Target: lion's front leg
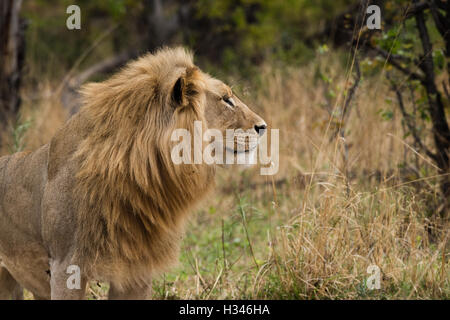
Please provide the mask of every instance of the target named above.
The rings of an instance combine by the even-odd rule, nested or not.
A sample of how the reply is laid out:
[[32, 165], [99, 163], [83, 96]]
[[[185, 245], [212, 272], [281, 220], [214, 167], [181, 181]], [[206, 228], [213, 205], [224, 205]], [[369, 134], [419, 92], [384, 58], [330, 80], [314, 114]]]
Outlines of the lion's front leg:
[[23, 300], [23, 289], [20, 285], [11, 275], [6, 268], [0, 266], [0, 300], [10, 300], [8, 299], [17, 300]]
[[51, 263], [51, 278], [50, 282], [51, 290], [51, 300], [81, 300], [85, 299], [85, 295], [87, 280], [85, 276], [82, 273], [79, 267], [75, 265], [71, 265], [70, 263], [61, 263], [55, 261]]
[[150, 300], [151, 298], [152, 290], [151, 285], [143, 284], [142, 286], [138, 286], [130, 288], [126, 288], [122, 289], [114, 285], [114, 283], [110, 283], [110, 287], [108, 295], [108, 300]]

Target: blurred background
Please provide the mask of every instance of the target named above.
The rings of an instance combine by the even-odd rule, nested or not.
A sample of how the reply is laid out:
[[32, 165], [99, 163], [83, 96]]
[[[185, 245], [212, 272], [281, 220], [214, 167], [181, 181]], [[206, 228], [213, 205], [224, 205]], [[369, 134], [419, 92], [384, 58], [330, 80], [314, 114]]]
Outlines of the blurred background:
[[[185, 237], [179, 265], [170, 273], [154, 280], [155, 297], [163, 299], [220, 299], [231, 298], [311, 299], [450, 298], [449, 272], [448, 219], [450, 191], [449, 69], [450, 41], [450, 4], [448, 0], [360, 0], [104, 0], [1, 0], [0, 6], [0, 155], [21, 151], [31, 151], [48, 142], [52, 136], [79, 107], [78, 88], [87, 81], [102, 81], [131, 59], [162, 46], [182, 45], [194, 51], [196, 65], [231, 85], [249, 106], [264, 117], [270, 127], [280, 129], [280, 170], [274, 177], [260, 176], [257, 167], [243, 172], [237, 169], [218, 171], [216, 194], [205, 202], [193, 217]], [[381, 288], [373, 290], [367, 286], [367, 267], [377, 265], [381, 271]], [[66, 20], [72, 15], [65, 10], [72, 4], [79, 6], [81, 15], [80, 29], [68, 30]], [[109, 284], [92, 283], [89, 292], [90, 299], [104, 299]], [[366, 11], [371, 4], [380, 7], [380, 29], [369, 28], [375, 11]]]

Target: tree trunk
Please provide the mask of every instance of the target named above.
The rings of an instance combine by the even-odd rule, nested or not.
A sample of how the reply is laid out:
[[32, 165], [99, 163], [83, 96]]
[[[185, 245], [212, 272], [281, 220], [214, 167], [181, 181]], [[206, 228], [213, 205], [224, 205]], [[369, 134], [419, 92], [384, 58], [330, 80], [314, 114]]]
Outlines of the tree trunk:
[[419, 11], [415, 15], [417, 26], [423, 49], [423, 55], [419, 66], [425, 74], [425, 79], [421, 82], [426, 89], [430, 113], [433, 128], [432, 128], [436, 150], [437, 157], [436, 161], [442, 175], [441, 189], [444, 199], [444, 203], [443, 207], [440, 211], [441, 216], [446, 216], [449, 209], [450, 187], [450, 178], [448, 175], [450, 172], [449, 152], [450, 154], [450, 131], [440, 93], [436, 87], [433, 61], [432, 56], [432, 48], [425, 20], [423, 11]]
[[21, 102], [19, 93], [25, 48], [24, 33], [25, 25], [24, 20], [20, 19], [19, 16], [22, 0], [1, 0], [0, 3], [0, 128], [5, 126], [10, 118], [17, 114]]

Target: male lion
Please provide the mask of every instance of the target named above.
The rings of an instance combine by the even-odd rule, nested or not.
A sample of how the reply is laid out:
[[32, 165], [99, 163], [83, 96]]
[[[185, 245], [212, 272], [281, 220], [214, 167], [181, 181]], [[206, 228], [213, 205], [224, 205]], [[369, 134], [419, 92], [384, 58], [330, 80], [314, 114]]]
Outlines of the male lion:
[[[130, 63], [120, 72], [104, 82], [87, 84], [81, 91], [83, 102], [82, 109], [64, 125], [50, 142], [33, 152], [24, 152], [0, 158], [0, 299], [22, 298], [22, 288], [29, 289], [37, 299], [84, 299], [87, 281], [93, 279], [110, 282], [109, 299], [144, 299], [149, 297], [152, 276], [163, 271], [176, 260], [181, 236], [188, 212], [213, 186], [215, 166], [204, 164], [174, 164], [171, 158], [172, 136], [173, 129], [182, 128], [192, 133], [194, 129], [194, 121], [202, 121], [203, 129], [216, 128], [224, 132], [227, 128], [250, 130], [256, 137], [264, 132], [265, 122], [236, 97], [228, 86], [204, 73], [193, 64], [192, 55], [182, 48], [160, 50]], [[71, 279], [79, 270], [80, 282]], [[247, 141], [244, 152], [250, 152]]]

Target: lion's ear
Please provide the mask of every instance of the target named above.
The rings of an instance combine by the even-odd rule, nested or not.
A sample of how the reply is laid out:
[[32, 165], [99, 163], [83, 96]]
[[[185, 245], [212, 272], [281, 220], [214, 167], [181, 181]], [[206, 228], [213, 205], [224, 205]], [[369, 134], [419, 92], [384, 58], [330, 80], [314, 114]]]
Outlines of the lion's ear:
[[185, 75], [181, 75], [177, 80], [173, 88], [172, 92], [172, 96], [173, 100], [177, 106], [184, 106], [187, 104], [186, 89], [186, 82]]
[[185, 107], [191, 104], [195, 100], [198, 95], [200, 91], [202, 86], [201, 75], [197, 67], [193, 66], [194, 67], [189, 67], [184, 70], [176, 81], [173, 86], [171, 95], [173, 103], [176, 107]]

